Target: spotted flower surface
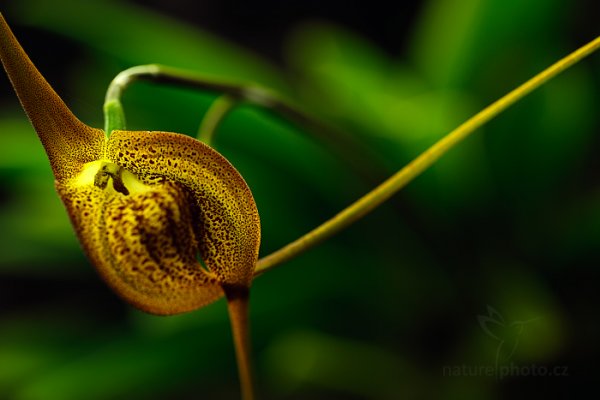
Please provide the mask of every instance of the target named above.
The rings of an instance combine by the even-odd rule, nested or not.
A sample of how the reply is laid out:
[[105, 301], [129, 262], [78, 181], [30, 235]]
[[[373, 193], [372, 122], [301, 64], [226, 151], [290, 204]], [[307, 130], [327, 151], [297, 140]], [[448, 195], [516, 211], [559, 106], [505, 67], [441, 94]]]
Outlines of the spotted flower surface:
[[158, 314], [173, 314], [193, 310], [214, 301], [228, 291], [245, 290], [250, 286], [257, 259], [260, 240], [260, 225], [258, 213], [252, 194], [242, 177], [226, 159], [209, 146], [184, 135], [166, 132], [132, 131], [113, 131], [107, 136], [104, 131], [87, 126], [76, 118], [31, 62], [0, 14], [0, 57], [13, 86], [47, 153], [55, 178], [56, 188], [67, 210], [80, 242], [92, 263], [108, 285], [129, 303], [147, 312]]

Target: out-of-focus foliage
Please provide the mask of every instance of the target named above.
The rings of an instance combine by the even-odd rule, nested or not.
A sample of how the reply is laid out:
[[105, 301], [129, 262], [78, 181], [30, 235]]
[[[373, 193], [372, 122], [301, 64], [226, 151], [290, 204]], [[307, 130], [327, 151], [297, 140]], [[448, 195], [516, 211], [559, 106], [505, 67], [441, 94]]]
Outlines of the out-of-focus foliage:
[[[520, 395], [575, 397], [582, 383], [594, 381], [593, 370], [600, 331], [596, 318], [600, 259], [599, 113], [600, 63], [597, 55], [554, 80], [486, 126], [384, 206], [333, 239], [256, 280], [252, 294], [251, 313], [259, 391], [267, 399], [393, 399], [397, 398], [492, 399]], [[577, 1], [431, 0], [424, 3], [404, 52], [392, 55], [350, 28], [315, 20], [290, 28], [286, 38], [274, 37], [284, 48], [288, 65], [277, 68], [253, 53], [195, 27], [123, 1], [19, 0], [3, 11], [32, 58], [78, 116], [91, 125], [101, 126], [101, 102], [110, 79], [126, 67], [152, 62], [187, 68], [217, 77], [258, 82], [278, 90], [356, 139], [365, 149], [363, 164], [377, 169], [381, 177], [390, 175], [460, 122], [579, 45], [577, 16], [582, 14]], [[236, 398], [238, 389], [234, 358], [224, 302], [183, 316], [162, 318], [142, 314], [121, 303], [102, 283], [83, 256], [54, 189], [47, 159], [4, 77], [2, 83], [0, 125], [0, 398], [23, 400], [96, 399]], [[216, 145], [243, 174], [255, 194], [263, 225], [263, 256], [289, 242], [339, 211], [374, 185], [297, 127], [263, 110], [242, 106], [221, 126]], [[171, 130], [194, 135], [202, 115], [216, 95], [139, 83], [130, 88], [124, 99], [130, 129]], [[561, 376], [526, 376], [525, 367], [542, 367]], [[46, 37], [49, 48], [36, 47], [34, 39]], [[510, 365], [515, 369], [500, 380], [497, 372]]]

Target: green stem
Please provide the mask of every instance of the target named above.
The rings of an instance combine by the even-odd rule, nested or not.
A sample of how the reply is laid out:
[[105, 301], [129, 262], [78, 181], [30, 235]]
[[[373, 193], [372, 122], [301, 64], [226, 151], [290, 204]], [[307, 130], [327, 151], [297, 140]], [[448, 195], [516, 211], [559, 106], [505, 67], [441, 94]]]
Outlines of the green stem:
[[[371, 181], [379, 182], [382, 174], [370, 163], [364, 163], [368, 157], [368, 151], [353, 137], [345, 134], [338, 129], [322, 121], [293, 102], [278, 95], [273, 91], [253, 83], [225, 81], [179, 69], [155, 64], [132, 67], [119, 73], [111, 83], [107, 91], [105, 101], [105, 129], [108, 135], [114, 129], [125, 129], [125, 119], [120, 99], [125, 89], [132, 83], [139, 80], [171, 85], [224, 94], [231, 101], [263, 107], [281, 116], [303, 128], [304, 132], [311, 134], [348, 163], [357, 173]], [[213, 115], [207, 115], [209, 121], [203, 121], [201, 125], [219, 123], [228, 111], [210, 109], [211, 113], [223, 113], [218, 119]], [[222, 104], [214, 105], [220, 108], [225, 106], [225, 99]], [[215, 125], [211, 134], [214, 134]], [[203, 138], [206, 134], [202, 132]]]
[[600, 47], [600, 37], [597, 38], [557, 62], [487, 107], [456, 128], [441, 139], [390, 178], [326, 222], [301, 237], [269, 255], [260, 259], [255, 270], [255, 276], [259, 275], [279, 264], [286, 262], [319, 243], [325, 240], [364, 216], [384, 202], [428, 168], [448, 151], [507, 108], [563, 71], [592, 53]]
[[124, 111], [120, 100], [125, 89], [134, 81], [146, 76], [151, 76], [157, 73], [155, 65], [144, 65], [130, 68], [121, 72], [111, 81], [105, 97], [105, 102], [103, 107], [105, 123], [105, 132], [107, 136], [114, 130], [125, 130], [126, 125]]
[[217, 98], [206, 113], [200, 126], [197, 137], [201, 141], [209, 145], [211, 145], [219, 125], [220, 125], [226, 116], [238, 105], [239, 101], [234, 97], [228, 94], [226, 94]]
[[106, 94], [104, 107], [105, 117], [105, 127], [108, 134], [114, 129], [124, 129], [124, 114], [120, 100], [125, 89], [134, 82], [140, 80], [193, 88], [202, 90], [228, 94], [231, 98], [271, 108], [273, 104], [287, 111], [288, 107], [286, 102], [276, 96], [273, 92], [258, 86], [250, 84], [220, 81], [213, 78], [199, 75], [187, 71], [155, 64], [150, 64], [133, 67], [119, 73], [110, 84]]

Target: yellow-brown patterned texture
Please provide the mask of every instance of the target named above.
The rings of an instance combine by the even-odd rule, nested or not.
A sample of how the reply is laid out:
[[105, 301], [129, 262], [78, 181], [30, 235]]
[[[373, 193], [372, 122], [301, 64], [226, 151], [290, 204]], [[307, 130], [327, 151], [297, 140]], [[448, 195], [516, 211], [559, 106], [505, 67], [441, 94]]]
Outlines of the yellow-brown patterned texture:
[[194, 217], [199, 244], [199, 251], [209, 270], [215, 273], [222, 284], [234, 286], [249, 286], [258, 254], [260, 239], [260, 225], [258, 212], [249, 188], [239, 173], [224, 157], [208, 146], [194, 139], [180, 134], [164, 132], [148, 132], [114, 131], [107, 144], [107, 158], [136, 175], [142, 182], [150, 184], [157, 178], [164, 177], [166, 180], [181, 183], [189, 193], [197, 213]]
[[57, 189], [66, 206], [81, 242], [88, 256], [102, 277], [120, 296], [133, 305], [147, 312], [164, 315], [173, 314], [194, 310], [220, 298], [224, 292], [213, 274], [203, 269], [196, 259], [197, 242], [192, 225], [190, 202], [185, 190], [172, 183], [164, 182], [145, 192], [127, 195], [109, 190], [103, 190], [93, 185], [79, 186], [57, 184]]
[[37, 132], [49, 158], [56, 179], [60, 181], [66, 179], [79, 171], [85, 163], [96, 160], [100, 158], [105, 136], [102, 130], [89, 127], [77, 119], [40, 73], [28, 57], [14, 36], [1, 13], [0, 15], [0, 58], [23, 107]]

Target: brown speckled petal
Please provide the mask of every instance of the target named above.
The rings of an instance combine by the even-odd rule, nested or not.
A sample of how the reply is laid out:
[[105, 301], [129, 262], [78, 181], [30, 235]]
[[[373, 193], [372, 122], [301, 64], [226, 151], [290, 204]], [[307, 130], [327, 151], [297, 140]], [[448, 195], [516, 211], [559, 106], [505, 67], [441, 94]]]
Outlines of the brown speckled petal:
[[163, 132], [144, 132], [114, 131], [107, 144], [106, 158], [132, 172], [143, 182], [149, 184], [161, 178], [180, 184], [187, 190], [192, 200], [196, 233], [198, 240], [199, 251], [208, 269], [215, 274], [222, 285], [249, 287], [258, 255], [260, 240], [260, 223], [257, 209], [250, 190], [241, 176], [229, 162], [213, 149], [194, 139], [180, 134]]
[[84, 163], [96, 160], [101, 157], [105, 140], [105, 136], [102, 130], [92, 128], [84, 124], [76, 118], [32, 63], [16, 39], [0, 13], [0, 58], [23, 107], [32, 123], [48, 155], [56, 180], [63, 181], [78, 173]]
[[186, 192], [174, 184], [166, 182], [155, 186], [151, 190], [129, 195], [103, 190], [93, 185], [77, 187], [58, 183], [57, 188], [68, 210], [79, 237], [90, 259], [104, 280], [124, 299], [133, 305], [147, 312], [164, 315], [174, 314], [194, 310], [216, 300], [224, 294], [214, 275], [204, 270], [196, 259], [197, 243], [191, 222], [189, 202]]

